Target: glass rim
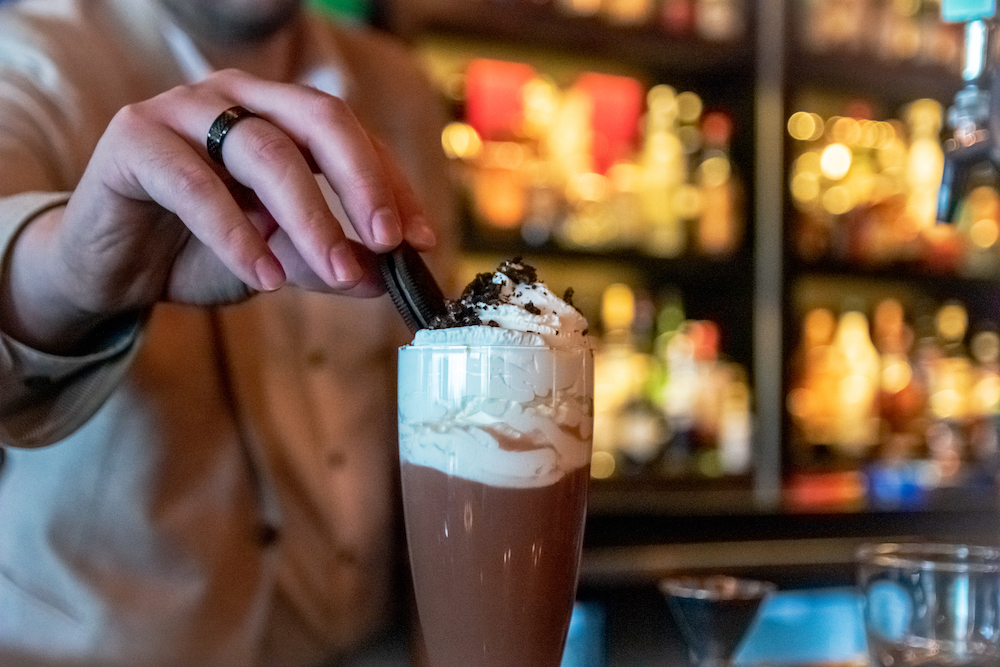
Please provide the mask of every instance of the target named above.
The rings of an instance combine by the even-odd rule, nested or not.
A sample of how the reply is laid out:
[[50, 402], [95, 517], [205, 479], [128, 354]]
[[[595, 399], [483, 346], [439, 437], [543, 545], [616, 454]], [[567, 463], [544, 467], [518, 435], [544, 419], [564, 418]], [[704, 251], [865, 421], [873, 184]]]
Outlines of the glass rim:
[[424, 350], [443, 351], [479, 351], [494, 350], [551, 351], [571, 353], [586, 353], [593, 354], [594, 349], [590, 347], [566, 346], [566, 347], [542, 345], [474, 345], [453, 343], [449, 344], [419, 345], [406, 344], [398, 347], [398, 351], [420, 351]]
[[1000, 572], [1000, 549], [990, 546], [970, 544], [934, 542], [930, 543], [910, 542], [865, 543], [856, 550], [856, 558], [861, 566], [876, 566], [903, 569], [936, 570], [950, 572], [972, 572], [981, 573]]
[[659, 589], [664, 595], [705, 600], [753, 600], [761, 598], [776, 591], [778, 587], [773, 582], [762, 580], [722, 575], [711, 575], [707, 576], [681, 576], [667, 577], [659, 581]]

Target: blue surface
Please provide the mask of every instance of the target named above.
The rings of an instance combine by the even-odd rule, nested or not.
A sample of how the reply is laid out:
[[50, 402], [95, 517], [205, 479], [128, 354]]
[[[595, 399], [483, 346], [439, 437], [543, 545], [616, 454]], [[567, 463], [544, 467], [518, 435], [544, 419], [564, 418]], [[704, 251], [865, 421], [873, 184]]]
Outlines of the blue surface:
[[577, 602], [574, 607], [566, 642], [561, 667], [604, 667], [605, 663], [605, 617], [603, 608], [596, 603], [584, 602]]
[[736, 655], [734, 662], [740, 665], [757, 665], [765, 663], [775, 665], [865, 660], [867, 648], [863, 622], [862, 599], [854, 588], [827, 588], [813, 590], [779, 591], [765, 602]]
[[941, 7], [942, 18], [947, 22], [963, 22], [978, 19], [986, 19], [994, 17], [996, 12], [996, 5], [995, 0], [942, 0]]

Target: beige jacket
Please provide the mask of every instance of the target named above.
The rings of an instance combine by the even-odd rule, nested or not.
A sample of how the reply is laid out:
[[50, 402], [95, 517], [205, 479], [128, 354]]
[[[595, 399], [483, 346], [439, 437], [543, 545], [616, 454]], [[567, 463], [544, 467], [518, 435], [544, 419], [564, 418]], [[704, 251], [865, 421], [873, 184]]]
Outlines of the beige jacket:
[[[126, 331], [104, 351], [89, 358], [59, 358], [33, 351], [0, 333], [0, 439], [8, 458], [0, 476], [0, 665], [301, 665], [339, 654], [366, 638], [390, 617], [400, 549], [396, 539], [395, 348], [406, 336], [388, 299], [353, 300], [286, 289], [217, 311], [160, 305], [138, 331]], [[26, 0], [0, 9], [0, 196], [0, 260], [23, 224], [42, 209], [62, 203], [79, 178], [102, 131], [118, 108], [185, 82], [176, 59], [164, 41], [164, 19], [154, 0]], [[320, 68], [348, 83], [346, 98], [364, 122], [394, 147], [447, 238], [453, 215], [439, 140], [440, 110], [413, 63], [397, 45], [363, 32], [334, 27], [314, 16], [301, 56], [302, 69]]]

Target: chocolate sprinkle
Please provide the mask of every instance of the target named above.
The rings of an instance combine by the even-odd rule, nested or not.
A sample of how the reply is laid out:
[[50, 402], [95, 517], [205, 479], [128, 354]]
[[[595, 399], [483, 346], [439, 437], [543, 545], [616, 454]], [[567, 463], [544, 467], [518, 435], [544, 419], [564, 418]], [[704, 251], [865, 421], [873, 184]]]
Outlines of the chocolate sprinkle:
[[522, 262], [522, 257], [518, 256], [511, 260], [503, 262], [498, 268], [497, 271], [504, 274], [516, 284], [533, 284], [538, 281], [536, 268]]
[[[502, 285], [494, 282], [494, 273], [478, 273], [464, 290], [458, 300], [448, 300], [446, 304], [446, 313], [433, 319], [429, 328], [437, 329], [479, 325], [486, 324], [492, 327], [501, 327], [499, 323], [492, 319], [484, 323], [477, 312], [477, 306], [484, 306], [489, 309], [500, 305], [506, 301], [501, 295]], [[524, 284], [532, 285], [538, 282], [537, 272], [534, 267], [523, 262], [522, 257], [518, 256], [510, 260], [501, 262], [496, 271], [505, 275], [516, 285]], [[524, 309], [535, 315], [541, 315], [541, 310], [532, 303], [528, 303]], [[573, 289], [568, 288], [564, 300], [572, 306]]]

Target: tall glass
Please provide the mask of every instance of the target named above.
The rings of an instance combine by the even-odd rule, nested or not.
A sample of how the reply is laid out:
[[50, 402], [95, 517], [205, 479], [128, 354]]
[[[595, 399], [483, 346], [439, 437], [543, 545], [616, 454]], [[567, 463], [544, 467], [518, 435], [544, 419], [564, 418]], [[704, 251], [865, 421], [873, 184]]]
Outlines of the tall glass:
[[864, 618], [871, 664], [877, 667], [994, 667], [1000, 663], [1000, 551], [991, 547], [946, 544], [901, 543], [866, 545], [859, 550], [858, 582], [864, 599]]
[[559, 667], [574, 602], [582, 545], [592, 444], [593, 362], [590, 349], [498, 346], [410, 346], [399, 349], [399, 429], [403, 501], [412, 573], [420, 622], [431, 667]]

